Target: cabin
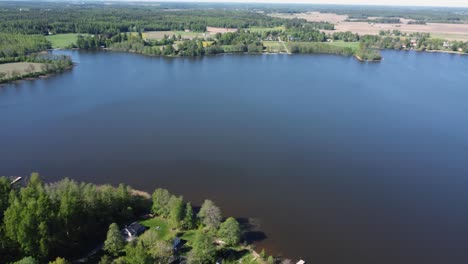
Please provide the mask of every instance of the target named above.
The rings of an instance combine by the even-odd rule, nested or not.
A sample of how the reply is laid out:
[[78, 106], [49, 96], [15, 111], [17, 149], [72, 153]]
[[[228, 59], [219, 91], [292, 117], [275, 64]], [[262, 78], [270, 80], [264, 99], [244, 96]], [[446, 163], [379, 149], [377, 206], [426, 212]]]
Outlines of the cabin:
[[126, 241], [131, 241], [143, 233], [146, 229], [147, 228], [137, 222], [134, 222], [129, 225], [125, 227], [122, 231], [122, 233]]

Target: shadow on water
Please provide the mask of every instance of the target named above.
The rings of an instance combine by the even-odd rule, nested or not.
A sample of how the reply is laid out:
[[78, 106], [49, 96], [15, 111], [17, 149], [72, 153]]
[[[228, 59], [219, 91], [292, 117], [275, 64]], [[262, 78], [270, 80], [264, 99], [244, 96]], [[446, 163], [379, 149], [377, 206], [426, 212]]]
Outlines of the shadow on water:
[[259, 230], [259, 226], [255, 219], [251, 218], [237, 218], [236, 220], [238, 221], [241, 226], [242, 230], [244, 230], [243, 238], [243, 242], [249, 244], [255, 243], [256, 242], [260, 242], [266, 239], [268, 239], [267, 238], [266, 234], [262, 231]]

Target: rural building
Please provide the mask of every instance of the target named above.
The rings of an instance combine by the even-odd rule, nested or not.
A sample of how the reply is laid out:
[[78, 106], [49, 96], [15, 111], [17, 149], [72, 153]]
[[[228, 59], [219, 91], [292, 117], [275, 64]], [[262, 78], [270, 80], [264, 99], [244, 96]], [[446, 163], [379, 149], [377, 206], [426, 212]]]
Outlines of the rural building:
[[134, 222], [129, 225], [125, 227], [122, 231], [122, 235], [123, 235], [126, 241], [131, 241], [135, 238], [142, 234], [146, 229], [147, 228], [137, 222]]

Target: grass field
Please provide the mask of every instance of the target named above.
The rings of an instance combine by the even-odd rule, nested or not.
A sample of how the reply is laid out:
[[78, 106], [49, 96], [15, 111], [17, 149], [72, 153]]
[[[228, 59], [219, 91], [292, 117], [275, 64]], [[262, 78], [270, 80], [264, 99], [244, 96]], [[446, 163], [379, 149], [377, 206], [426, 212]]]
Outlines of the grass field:
[[159, 217], [155, 217], [150, 219], [139, 222], [143, 225], [151, 229], [156, 230], [157, 233], [160, 238], [167, 241], [173, 238], [174, 235], [167, 220], [164, 219]]
[[36, 72], [40, 72], [42, 71], [41, 66], [44, 65], [40, 63], [18, 62], [16, 63], [12, 63], [0, 64], [0, 80], [15, 77], [13, 76], [19, 77], [23, 75]]
[[263, 41], [263, 45], [264, 45], [266, 49], [265, 51], [271, 53], [283, 52], [287, 52], [283, 44], [277, 41]]
[[359, 47], [359, 42], [349, 42], [339, 41], [335, 41], [333, 42], [326, 42], [326, 44], [338, 47], [347, 47], [352, 48], [355, 52]]
[[202, 38], [204, 38], [204, 33], [195, 32], [175, 31], [150, 31], [142, 33], [142, 37], [145, 39], [152, 40], [158, 40], [163, 39], [165, 35], [169, 37], [171, 37], [174, 35], [178, 36], [180, 34], [183, 39], [192, 39], [197, 37]]
[[279, 26], [277, 27], [251, 27], [249, 28], [250, 32], [262, 32], [275, 30], [277, 31], [281, 31], [285, 30], [285, 27], [283, 26]]
[[76, 43], [77, 37], [80, 34], [70, 33], [68, 34], [62, 34], [52, 35], [46, 36], [46, 39], [52, 43], [52, 47], [55, 48], [67, 48], [71, 46], [72, 44]]

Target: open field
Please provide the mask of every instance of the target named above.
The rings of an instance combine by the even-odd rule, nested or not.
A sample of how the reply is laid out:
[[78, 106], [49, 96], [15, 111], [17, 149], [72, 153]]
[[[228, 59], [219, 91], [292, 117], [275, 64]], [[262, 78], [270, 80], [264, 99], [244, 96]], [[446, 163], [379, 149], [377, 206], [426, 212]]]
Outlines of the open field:
[[436, 23], [427, 23], [426, 25], [414, 24], [408, 24], [408, 22], [412, 20], [405, 19], [401, 19], [402, 23], [400, 24], [382, 24], [363, 22], [351, 22], [345, 21], [348, 17], [345, 15], [341, 15], [328, 13], [324, 14], [317, 12], [307, 12], [309, 13], [287, 14], [271, 14], [275, 17], [288, 18], [302, 18], [307, 20], [316, 22], [319, 21], [326, 21], [335, 24], [335, 31], [323, 31], [328, 33], [337, 32], [342, 32], [351, 31], [352, 33], [378, 35], [380, 30], [399, 30], [402, 32], [410, 33], [421, 32], [429, 33], [435, 37], [451, 40], [459, 40], [468, 41], [468, 24], [458, 24]]
[[272, 30], [280, 31], [285, 30], [285, 27], [283, 26], [279, 26], [277, 27], [250, 27], [249, 30], [250, 32], [254, 32], [259, 33], [267, 31], [274, 31]]
[[352, 51], [357, 51], [359, 47], [359, 42], [349, 42], [339, 41], [335, 41], [333, 42], [326, 42], [326, 44], [337, 47], [348, 47], [352, 49], [354, 50]]
[[207, 27], [207, 32], [177, 31], [150, 31], [142, 33], [142, 37], [145, 39], [152, 40], [158, 40], [163, 39], [165, 35], [169, 37], [172, 37], [173, 35], [177, 36], [180, 34], [182, 38], [183, 39], [206, 38], [214, 35], [218, 33], [236, 32], [239, 30], [237, 29], [223, 28], [211, 27]]
[[180, 34], [183, 39], [193, 39], [197, 37], [201, 37], [200, 38], [204, 37], [203, 33], [195, 32], [175, 31], [150, 31], [142, 33], [142, 37], [145, 39], [154, 40], [158, 40], [163, 39], [165, 35], [169, 37], [172, 37], [173, 35], [177, 36]]
[[17, 63], [12, 63], [0, 64], [0, 80], [3, 79], [15, 77], [19, 77], [30, 73], [40, 72], [42, 71], [41, 66], [44, 64], [39, 63], [19, 62], [15, 62]]
[[235, 28], [227, 28], [211, 27], [207, 27], [207, 32], [211, 33], [212, 34], [221, 33], [236, 32], [239, 30]]
[[52, 47], [55, 48], [67, 48], [76, 43], [77, 37], [80, 34], [70, 33], [68, 34], [62, 34], [52, 35], [46, 36], [46, 39], [52, 43]]

